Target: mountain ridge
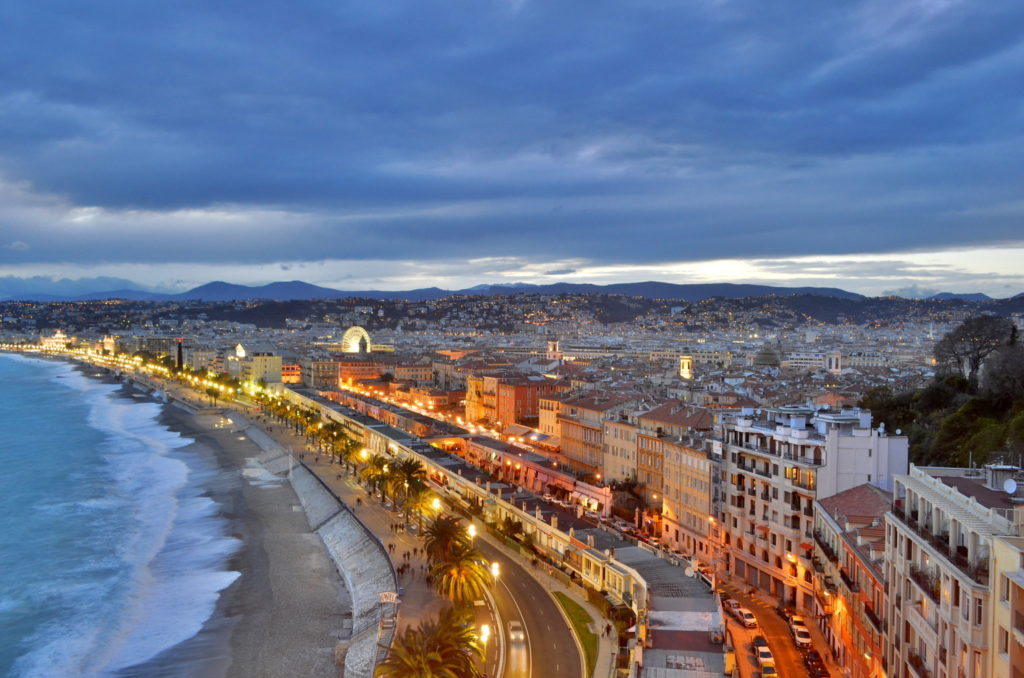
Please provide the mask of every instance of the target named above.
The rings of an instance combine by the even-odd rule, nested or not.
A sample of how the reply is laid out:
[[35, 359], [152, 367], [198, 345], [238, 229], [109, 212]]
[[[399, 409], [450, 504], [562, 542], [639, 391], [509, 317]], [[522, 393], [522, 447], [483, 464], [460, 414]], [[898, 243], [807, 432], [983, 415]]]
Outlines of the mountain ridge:
[[[459, 295], [468, 296], [523, 294], [605, 294], [693, 302], [714, 298], [739, 298], [778, 295], [809, 295], [854, 300], [868, 297], [839, 288], [806, 286], [795, 287], [762, 285], [742, 283], [697, 283], [681, 284], [652, 281], [605, 284], [558, 282], [549, 284], [513, 283], [482, 284], [459, 290], [448, 290], [432, 287], [395, 291], [373, 290], [339, 290], [297, 280], [275, 282], [258, 286], [249, 286], [221, 281], [212, 281], [180, 293], [163, 293], [127, 288], [73, 295], [23, 293], [8, 297], [5, 301], [29, 301], [48, 302], [123, 299], [133, 301], [192, 301], [223, 302], [257, 299], [283, 301], [362, 298], [380, 300], [403, 300], [418, 302]], [[982, 293], [958, 293], [943, 292], [927, 297], [932, 300], [991, 301], [991, 297]]]

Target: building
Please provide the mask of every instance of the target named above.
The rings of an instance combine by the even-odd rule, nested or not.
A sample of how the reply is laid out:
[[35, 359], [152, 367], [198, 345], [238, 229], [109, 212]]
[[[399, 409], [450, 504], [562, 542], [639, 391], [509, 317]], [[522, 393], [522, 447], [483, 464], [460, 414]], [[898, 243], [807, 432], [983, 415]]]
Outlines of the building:
[[708, 564], [712, 559], [708, 539], [711, 502], [712, 465], [701, 441], [691, 438], [695, 433], [711, 430], [714, 418], [707, 410], [691, 406], [679, 401], [669, 401], [637, 416], [637, 466], [638, 492], [648, 503], [657, 523], [653, 533], [660, 534], [662, 543], [688, 554], [698, 554]]
[[883, 663], [885, 644], [884, 614], [886, 599], [884, 568], [885, 538], [884, 517], [891, 507], [892, 494], [871, 484], [863, 484], [821, 500], [815, 504], [814, 550], [801, 550], [800, 558], [812, 561], [812, 568], [802, 570], [812, 575], [816, 606], [815, 617], [837, 663], [847, 668], [851, 678], [871, 678], [885, 674]]
[[981, 678], [995, 675], [1024, 676], [1024, 664], [1010, 664], [1011, 652], [1020, 658], [1024, 631], [1024, 616], [1012, 614], [1014, 605], [1024, 613], [1024, 602], [1018, 596], [1021, 561], [1013, 555], [1019, 548], [1022, 529], [1020, 507], [1024, 497], [1013, 477], [1019, 473], [1018, 467], [990, 465], [982, 469], [910, 467], [909, 474], [895, 477], [893, 506], [886, 516], [886, 572], [890, 590], [886, 616], [889, 632], [885, 658], [894, 678]]
[[589, 392], [555, 401], [559, 403], [557, 418], [559, 427], [558, 434], [561, 445], [561, 451], [565, 461], [575, 473], [596, 476], [603, 471], [604, 441], [603, 436], [605, 419], [617, 417], [619, 413], [639, 405], [637, 396], [599, 392]]
[[603, 442], [604, 450], [602, 472], [605, 482], [636, 480], [637, 476], [637, 429], [635, 421], [631, 421], [626, 413], [622, 413], [619, 418], [603, 420]]
[[812, 579], [806, 572], [808, 563], [797, 555], [812, 548], [814, 521], [814, 502], [866, 483], [888, 487], [893, 477], [907, 468], [908, 438], [887, 436], [882, 428], [872, 429], [870, 412], [857, 410], [817, 411], [811, 408], [790, 406], [756, 411], [747, 407], [739, 415], [723, 417], [716, 445], [722, 445], [724, 480], [723, 510], [720, 515], [727, 572], [763, 590], [785, 604], [811, 613], [815, 608]]

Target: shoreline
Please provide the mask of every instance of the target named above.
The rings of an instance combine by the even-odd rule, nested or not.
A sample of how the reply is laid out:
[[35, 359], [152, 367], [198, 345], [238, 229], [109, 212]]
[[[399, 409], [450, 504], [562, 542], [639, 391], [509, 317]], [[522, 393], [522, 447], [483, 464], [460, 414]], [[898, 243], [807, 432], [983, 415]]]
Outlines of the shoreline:
[[247, 461], [260, 455], [260, 448], [220, 414], [192, 412], [118, 380], [97, 366], [70, 360], [70, 364], [86, 377], [122, 386], [113, 396], [135, 402], [156, 401], [163, 405], [155, 423], [192, 441], [173, 453], [186, 458], [203, 458], [217, 470], [201, 484], [205, 494], [217, 503], [220, 515], [228, 521], [227, 534], [240, 540], [242, 546], [225, 562], [225, 570], [240, 573], [232, 584], [220, 591], [212, 613], [195, 635], [167, 649], [147, 661], [112, 674], [120, 678], [246, 678], [302, 675], [317, 676], [339, 676], [341, 668], [335, 665], [335, 644], [344, 635], [343, 622], [351, 607], [349, 595], [320, 538], [311, 531], [295, 491], [284, 477], [270, 483], [246, 480]]

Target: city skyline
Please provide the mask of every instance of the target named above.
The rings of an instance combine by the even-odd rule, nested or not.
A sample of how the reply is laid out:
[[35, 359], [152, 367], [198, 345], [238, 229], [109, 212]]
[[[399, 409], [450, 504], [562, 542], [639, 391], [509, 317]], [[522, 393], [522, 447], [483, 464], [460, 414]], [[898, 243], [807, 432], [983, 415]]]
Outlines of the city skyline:
[[728, 282], [836, 286], [866, 294], [912, 291], [982, 292], [1001, 298], [1023, 291], [1021, 224], [1020, 121], [1014, 94], [1021, 70], [1019, 25], [1024, 9], [1012, 2], [863, 2], [837, 8], [712, 2], [685, 7], [578, 8], [569, 3], [491, 2], [459, 6], [299, 6], [282, 15], [271, 5], [174, 8], [98, 7], [86, 15], [59, 4], [4, 9], [10, 36], [3, 46], [5, 89], [0, 160], [0, 277], [117, 278], [158, 290], [179, 291], [215, 279], [250, 285], [295, 278], [331, 287], [394, 290], [434, 285], [452, 288], [500, 282]]

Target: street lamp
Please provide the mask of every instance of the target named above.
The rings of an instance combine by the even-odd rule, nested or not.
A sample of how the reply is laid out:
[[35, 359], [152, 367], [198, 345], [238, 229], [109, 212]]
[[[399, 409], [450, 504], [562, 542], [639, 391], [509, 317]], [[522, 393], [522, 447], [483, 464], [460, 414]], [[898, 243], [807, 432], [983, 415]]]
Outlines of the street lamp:
[[500, 563], [497, 561], [492, 561], [490, 565], [490, 570], [492, 577], [496, 582], [500, 575]]
[[477, 532], [475, 524], [470, 523], [467, 529], [469, 537], [471, 541], [475, 538]]

